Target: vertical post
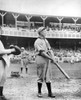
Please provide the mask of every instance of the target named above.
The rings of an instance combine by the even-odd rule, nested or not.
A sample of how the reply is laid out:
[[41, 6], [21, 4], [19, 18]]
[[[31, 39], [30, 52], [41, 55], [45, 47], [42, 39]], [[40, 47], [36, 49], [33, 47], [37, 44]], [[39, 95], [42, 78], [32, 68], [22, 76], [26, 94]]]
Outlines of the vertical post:
[[4, 24], [4, 16], [5, 16], [7, 12], [3, 13], [4, 12], [0, 13], [0, 14], [2, 17], [2, 27]]
[[77, 17], [73, 17], [72, 19], [74, 20], [75, 26], [75, 32], [76, 30], [76, 23], [78, 19]]
[[45, 27], [45, 21], [47, 17], [48, 16], [41, 16], [41, 17], [43, 20], [43, 27]]
[[4, 18], [3, 17], [5, 16], [1, 15], [2, 17], [2, 26], [3, 28], [3, 24]]
[[17, 19], [19, 15], [20, 14], [14, 13], [12, 13], [12, 14], [15, 19], [15, 26], [17, 29]]
[[59, 20], [60, 26], [60, 31], [61, 29], [61, 22], [63, 18], [64, 17], [58, 16], [57, 19]]
[[30, 30], [30, 20], [32, 16], [30, 15], [25, 15], [27, 20], [28, 20], [28, 27]]

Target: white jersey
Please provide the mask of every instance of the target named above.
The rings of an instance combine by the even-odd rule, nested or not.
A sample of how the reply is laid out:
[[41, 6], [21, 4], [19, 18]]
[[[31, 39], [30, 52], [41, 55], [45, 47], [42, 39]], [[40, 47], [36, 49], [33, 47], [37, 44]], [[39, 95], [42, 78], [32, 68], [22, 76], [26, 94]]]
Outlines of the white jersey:
[[[38, 52], [43, 51], [48, 52], [48, 48], [49, 50], [51, 48], [49, 42], [48, 43], [47, 39], [43, 39], [39, 38], [35, 41], [34, 45], [35, 47], [35, 51]], [[48, 59], [45, 58], [41, 56], [37, 56], [36, 59], [36, 63], [45, 63]]]
[[27, 51], [25, 49], [22, 53], [21, 51], [21, 59], [25, 59], [28, 58], [29, 55]]
[[5, 49], [4, 46], [0, 40], [0, 57], [2, 57], [6, 63], [6, 64], [9, 68], [10, 62], [10, 56], [6, 55], [12, 52], [11, 51], [10, 49]]

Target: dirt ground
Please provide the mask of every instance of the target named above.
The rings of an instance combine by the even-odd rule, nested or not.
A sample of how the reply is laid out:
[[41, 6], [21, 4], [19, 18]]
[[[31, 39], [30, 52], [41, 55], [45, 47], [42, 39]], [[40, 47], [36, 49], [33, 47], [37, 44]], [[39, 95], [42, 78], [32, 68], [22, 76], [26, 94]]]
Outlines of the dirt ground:
[[[37, 84], [36, 80], [37, 82], [36, 69], [36, 65], [32, 64], [33, 65], [29, 65], [28, 69], [28, 73], [26, 75], [24, 70], [22, 76], [24, 77], [17, 77], [19, 78], [15, 77], [10, 77], [11, 71], [18, 72], [20, 73], [20, 65], [18, 64], [11, 64], [11, 66], [7, 71], [7, 77], [8, 77], [6, 82], [5, 84], [4, 91], [4, 95], [10, 100], [40, 100], [38, 99], [45, 100], [53, 100], [47, 96], [47, 90], [46, 85], [47, 84], [43, 83], [42, 92], [43, 96], [42, 98], [38, 98], [37, 95]], [[52, 99], [54, 100], [81, 100], [81, 63], [72, 64], [64, 63], [59, 63], [61, 66], [68, 74], [71, 78], [70, 80], [67, 80], [63, 75], [57, 68], [56, 66], [52, 65], [52, 90], [56, 97], [54, 98]]]

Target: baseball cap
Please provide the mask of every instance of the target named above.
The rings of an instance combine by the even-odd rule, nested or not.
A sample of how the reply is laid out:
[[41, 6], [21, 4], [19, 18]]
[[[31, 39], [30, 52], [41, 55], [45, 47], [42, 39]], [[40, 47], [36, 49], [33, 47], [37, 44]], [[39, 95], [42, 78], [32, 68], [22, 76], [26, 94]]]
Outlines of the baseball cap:
[[26, 48], [22, 47], [21, 46], [21, 50], [24, 50]]
[[44, 27], [39, 27], [38, 30], [38, 34], [40, 34], [43, 30], [47, 29]]

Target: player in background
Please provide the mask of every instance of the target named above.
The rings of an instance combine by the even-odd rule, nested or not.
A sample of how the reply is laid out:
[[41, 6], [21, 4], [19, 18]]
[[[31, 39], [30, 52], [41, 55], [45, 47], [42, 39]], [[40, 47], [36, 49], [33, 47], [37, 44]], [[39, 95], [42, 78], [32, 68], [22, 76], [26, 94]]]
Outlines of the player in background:
[[23, 73], [23, 69], [25, 69], [27, 75], [28, 68], [29, 58], [28, 60], [29, 54], [25, 49], [24, 47], [21, 47], [21, 55], [20, 53], [21, 59], [21, 75]]

